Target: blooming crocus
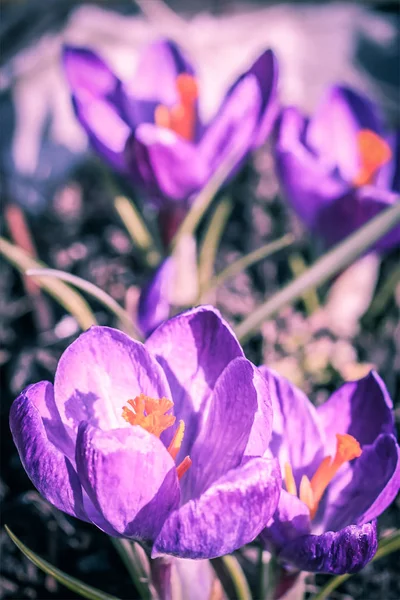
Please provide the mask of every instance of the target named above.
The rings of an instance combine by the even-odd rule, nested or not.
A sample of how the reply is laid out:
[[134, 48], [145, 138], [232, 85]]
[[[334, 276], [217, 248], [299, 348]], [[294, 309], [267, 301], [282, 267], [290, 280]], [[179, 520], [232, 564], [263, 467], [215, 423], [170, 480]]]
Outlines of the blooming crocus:
[[250, 150], [262, 144], [272, 128], [277, 110], [277, 63], [272, 51], [267, 50], [256, 61], [230, 88], [214, 118], [206, 125], [200, 121], [198, 109], [199, 92], [197, 79], [193, 67], [173, 41], [162, 40], [153, 43], [144, 50], [133, 78], [129, 81], [121, 81], [100, 57], [90, 50], [82, 48], [66, 47], [64, 53], [64, 67], [71, 90], [76, 115], [85, 129], [94, 148], [116, 169], [130, 176], [133, 182], [142, 186], [151, 197], [165, 201], [187, 201], [202, 188], [221, 163], [235, 150], [235, 164], [231, 164], [233, 170]]
[[26, 472], [41, 494], [60, 510], [94, 524], [110, 535], [139, 540], [152, 548], [152, 557], [165, 553], [185, 558], [209, 558], [231, 552], [257, 536], [275, 511], [280, 493], [281, 479], [277, 461], [264, 456], [270, 442], [272, 423], [271, 402], [267, 382], [246, 357], [230, 328], [213, 308], [199, 307], [167, 321], [142, 345], [116, 329], [95, 326], [81, 335], [60, 357], [53, 385], [45, 380], [30, 386], [13, 402], [10, 417], [12, 434]]
[[[284, 108], [278, 121], [275, 148], [277, 172], [285, 196], [307, 227], [320, 236], [328, 246], [338, 242], [364, 224], [374, 216], [400, 199], [399, 134], [387, 133], [377, 106], [364, 96], [346, 87], [334, 86], [330, 90], [312, 117], [306, 118], [294, 107]], [[396, 227], [375, 245], [378, 250], [388, 248], [400, 243], [400, 227]]]
[[279, 560], [305, 571], [339, 574], [357, 572], [374, 556], [377, 548], [376, 519], [395, 498], [400, 486], [400, 451], [396, 440], [391, 399], [381, 378], [373, 371], [362, 379], [344, 384], [323, 404], [316, 408], [300, 390], [280, 375], [260, 367], [269, 378], [273, 410], [273, 430], [270, 450], [279, 460], [284, 482], [278, 507], [273, 518], [262, 535], [264, 542], [277, 553]]

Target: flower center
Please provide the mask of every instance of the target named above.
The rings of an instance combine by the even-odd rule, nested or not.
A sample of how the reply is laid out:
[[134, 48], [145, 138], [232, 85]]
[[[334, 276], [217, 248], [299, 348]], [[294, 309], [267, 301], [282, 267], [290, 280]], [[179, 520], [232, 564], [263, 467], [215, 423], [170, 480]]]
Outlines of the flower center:
[[[348, 434], [336, 434], [337, 444], [336, 454], [333, 459], [330, 455], [324, 458], [311, 479], [304, 475], [303, 476], [300, 483], [299, 496], [300, 500], [306, 504], [310, 511], [310, 516], [313, 520], [317, 511], [319, 503], [327, 487], [342, 465], [360, 456], [362, 452], [360, 445], [354, 437]], [[284, 479], [286, 486], [286, 490], [293, 495], [297, 495], [297, 487], [293, 475], [292, 469], [289, 463], [284, 464]]]
[[198, 96], [198, 87], [196, 79], [192, 76], [186, 73], [182, 73], [176, 77], [176, 86], [179, 99], [178, 103], [170, 108], [162, 104], [158, 105], [155, 110], [154, 121], [157, 126], [169, 129], [188, 141], [193, 141], [195, 133], [196, 117], [196, 103]]
[[360, 159], [360, 168], [352, 183], [356, 187], [360, 187], [372, 183], [377, 170], [391, 159], [392, 155], [391, 149], [385, 140], [371, 130], [366, 129], [360, 131], [357, 136], [357, 142]]
[[[153, 399], [141, 393], [140, 395], [127, 401], [131, 408], [123, 407], [122, 412], [122, 417], [131, 425], [137, 425], [159, 438], [162, 432], [175, 424], [176, 417], [168, 413], [174, 405], [173, 402], [164, 397], [160, 399]], [[183, 440], [185, 427], [184, 423], [181, 419], [171, 442], [168, 447], [168, 451], [175, 461]], [[179, 480], [193, 463], [188, 455], [183, 460], [177, 467], [177, 473]]]

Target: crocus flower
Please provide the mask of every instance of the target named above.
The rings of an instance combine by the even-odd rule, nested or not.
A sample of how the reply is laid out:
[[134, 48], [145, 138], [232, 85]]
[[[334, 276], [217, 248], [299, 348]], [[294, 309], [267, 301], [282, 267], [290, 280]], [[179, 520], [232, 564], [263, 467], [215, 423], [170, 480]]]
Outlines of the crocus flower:
[[281, 479], [277, 461], [263, 456], [269, 446], [272, 424], [271, 402], [267, 383], [257, 369], [246, 359], [234, 334], [213, 308], [201, 307], [182, 314], [164, 323], [143, 345], [117, 330], [106, 327], [93, 327], [71, 344], [60, 358], [53, 385], [45, 380], [30, 386], [13, 402], [10, 417], [12, 434], [26, 472], [41, 494], [57, 508], [80, 519], [93, 523], [110, 535], [139, 540], [152, 547], [152, 555], [169, 554], [187, 558], [207, 558], [231, 552], [257, 536], [275, 511], [280, 493]]
[[[308, 228], [320, 236], [328, 246], [339, 241], [361, 226], [381, 211], [399, 200], [400, 180], [399, 135], [392, 133], [387, 133], [377, 107], [368, 98], [345, 87], [336, 86], [331, 88], [312, 118], [306, 118], [294, 106], [283, 109], [278, 122], [275, 149], [277, 172], [285, 196]], [[400, 227], [396, 227], [376, 245], [377, 250], [397, 245], [400, 241]]]
[[262, 538], [269, 548], [273, 548], [281, 561], [305, 571], [339, 574], [357, 572], [374, 556], [377, 548], [376, 519], [395, 498], [400, 486], [400, 451], [396, 440], [391, 400], [384, 383], [374, 371], [359, 381], [345, 383], [322, 405], [316, 408], [301, 391], [280, 375], [260, 367], [269, 378], [273, 408], [273, 431], [270, 450], [279, 460], [284, 481], [278, 508], [268, 527], [262, 534]]
[[130, 176], [133, 182], [142, 186], [150, 196], [164, 200], [187, 201], [202, 188], [221, 163], [235, 150], [236, 164], [232, 164], [232, 171], [250, 150], [262, 144], [271, 130], [277, 111], [277, 63], [272, 51], [267, 50], [256, 61], [229, 89], [215, 117], [206, 125], [201, 122], [198, 111], [198, 84], [193, 67], [174, 42], [162, 40], [152, 43], [142, 54], [134, 77], [129, 81], [121, 81], [100, 57], [90, 50], [82, 48], [66, 47], [64, 53], [64, 67], [71, 90], [76, 114], [87, 133], [94, 148], [116, 169]]

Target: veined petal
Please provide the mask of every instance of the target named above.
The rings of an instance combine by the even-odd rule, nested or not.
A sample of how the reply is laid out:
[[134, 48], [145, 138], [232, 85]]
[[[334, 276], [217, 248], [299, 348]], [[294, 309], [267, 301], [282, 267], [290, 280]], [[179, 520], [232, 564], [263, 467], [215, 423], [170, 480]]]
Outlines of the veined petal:
[[[146, 348], [158, 361], [165, 373], [171, 389], [174, 406], [174, 413], [178, 419], [184, 420], [186, 428], [181, 451], [183, 456], [189, 454], [198, 432], [205, 404], [215, 386], [217, 379], [232, 359], [243, 356], [243, 351], [231, 328], [221, 317], [218, 311], [212, 307], [202, 306], [183, 313], [161, 324], [146, 342]], [[170, 440], [166, 437], [165, 444]]]
[[[239, 357], [230, 362], [218, 379], [210, 399], [208, 414], [191, 452], [192, 466], [183, 482], [182, 480], [184, 499], [197, 498], [215, 482], [229, 471], [238, 467], [245, 455], [262, 456], [267, 450], [270, 438], [272, 425], [272, 411], [267, 382], [252, 363], [245, 358]], [[257, 414], [260, 413], [259, 418], [256, 423]]]
[[172, 284], [172, 279], [174, 276], [174, 260], [172, 256], [164, 260], [154, 274], [149, 282], [143, 287], [139, 298], [138, 309], [138, 323], [142, 332], [147, 336], [153, 332], [159, 324], [168, 319], [171, 307], [171, 301], [169, 291]]
[[180, 509], [172, 513], [165, 523], [153, 547], [152, 557], [165, 553], [187, 558], [211, 558], [230, 553], [255, 539], [273, 514], [279, 498], [281, 479], [276, 461], [263, 458], [254, 458], [238, 469], [234, 469], [217, 481], [201, 496], [184, 504]]
[[173, 200], [186, 200], [193, 194], [202, 188], [210, 176], [211, 170], [210, 165], [197, 146], [187, 141], [172, 131], [149, 123], [144, 123], [137, 128], [134, 135], [129, 138], [125, 151], [127, 163], [132, 177], [153, 194], [163, 196]]
[[[53, 393], [53, 386], [48, 382], [42, 381], [29, 387], [13, 402], [10, 412], [10, 427], [22, 464], [32, 482], [42, 496], [58, 509], [85, 521], [89, 521], [83, 508], [82, 489], [76, 472], [70, 460], [64, 454], [51, 440], [58, 433], [63, 436], [62, 429], [59, 424], [55, 430], [54, 423], [50, 423], [47, 415], [42, 420], [41, 409], [46, 415], [49, 406], [52, 412], [54, 406]], [[59, 415], [54, 415], [55, 422], [59, 421]]]
[[320, 535], [307, 535], [299, 537], [288, 543], [279, 556], [281, 560], [289, 562], [301, 570], [313, 572], [334, 574], [355, 573], [361, 570], [374, 556], [378, 546], [376, 521], [359, 526], [351, 525], [336, 532], [329, 531]]
[[160, 398], [164, 396], [171, 399], [171, 393], [165, 376], [159, 365], [142, 344], [133, 340], [123, 333], [113, 328], [96, 326], [91, 328], [70, 345], [60, 358], [55, 376], [55, 401], [64, 424], [68, 425], [71, 435], [75, 437], [80, 421], [86, 421], [105, 430], [120, 427], [130, 427], [122, 417], [122, 410], [127, 401], [142, 393], [153, 398]]
[[270, 447], [273, 456], [277, 457], [283, 470], [285, 463], [289, 463], [292, 468], [297, 487], [299, 486], [302, 476], [306, 474], [310, 479], [324, 457], [324, 436], [323, 431], [319, 424], [316, 410], [311, 402], [302, 391], [278, 373], [263, 366], [259, 368], [264, 376], [268, 378], [273, 412], [273, 429]]
[[297, 497], [282, 489], [281, 492], [278, 506], [272, 518], [265, 529], [260, 533], [260, 539], [267, 548], [272, 551], [279, 552], [287, 543], [296, 538], [310, 533], [310, 516], [308, 507]]
[[326, 434], [326, 455], [334, 455], [336, 448], [336, 433], [342, 434], [347, 433], [355, 437], [362, 447], [368, 444], [372, 444], [381, 433], [394, 434], [393, 404], [383, 381], [375, 371], [371, 371], [368, 375], [357, 381], [344, 383], [328, 400], [317, 409], [318, 418]]
[[327, 529], [338, 530], [350, 524], [361, 525], [371, 521], [382, 513], [391, 503], [399, 493], [400, 485], [400, 450], [394, 435], [383, 434], [378, 436], [373, 445], [365, 447], [360, 457], [356, 460], [352, 469], [352, 476], [348, 481], [347, 485], [343, 486], [342, 479], [332, 481], [327, 491], [328, 496], [323, 521]]
[[291, 205], [308, 227], [317, 230], [317, 219], [320, 211], [324, 206], [328, 206], [335, 200], [349, 191], [349, 185], [339, 177], [334, 165], [326, 163], [308, 149], [303, 140], [307, 122], [297, 109], [289, 107], [283, 110], [278, 121], [276, 141], [274, 150], [278, 177], [284, 193]]
[[130, 538], [151, 542], [156, 537], [168, 515], [179, 506], [180, 492], [175, 463], [160, 440], [140, 427], [103, 431], [86, 423], [82, 423], [79, 428], [76, 449], [76, 460], [79, 477], [92, 502], [104, 518], [118, 533]]

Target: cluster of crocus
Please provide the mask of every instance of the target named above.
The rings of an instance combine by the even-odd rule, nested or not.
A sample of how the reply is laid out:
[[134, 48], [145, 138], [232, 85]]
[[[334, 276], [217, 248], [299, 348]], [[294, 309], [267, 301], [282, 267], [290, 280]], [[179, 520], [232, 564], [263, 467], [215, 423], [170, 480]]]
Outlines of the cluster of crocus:
[[384, 383], [374, 371], [361, 380], [344, 384], [323, 404], [316, 408], [301, 391], [283, 377], [262, 367], [269, 380], [273, 411], [273, 430], [270, 451], [280, 462], [284, 482], [277, 511], [261, 536], [267, 547], [274, 550], [281, 561], [305, 571], [339, 574], [359, 571], [374, 555], [377, 549], [376, 519], [397, 496], [400, 486], [400, 450], [396, 440], [392, 402]]
[[144, 345], [131, 339], [120, 331], [106, 327], [94, 327], [81, 335], [65, 352], [59, 361], [54, 384], [44, 381], [31, 385], [14, 401], [10, 416], [11, 430], [24, 467], [39, 492], [52, 504], [69, 514], [94, 524], [110, 535], [139, 540], [152, 549], [152, 557], [165, 553], [186, 558], [209, 558], [229, 553], [254, 539], [270, 520], [277, 506], [281, 487], [281, 476], [277, 461], [266, 454], [271, 437], [272, 421], [271, 400], [267, 381], [247, 359], [230, 328], [213, 308], [201, 307], [179, 315], [160, 326]]
[[[400, 199], [399, 139], [398, 133], [387, 133], [378, 108], [368, 98], [348, 88], [336, 86], [330, 89], [313, 117], [307, 118], [295, 107], [284, 108], [279, 117], [274, 147], [277, 171], [285, 196], [308, 227], [323, 238], [327, 246], [338, 242], [364, 224], [378, 213]], [[396, 227], [376, 245], [377, 250], [397, 245], [400, 241], [400, 227]]]

